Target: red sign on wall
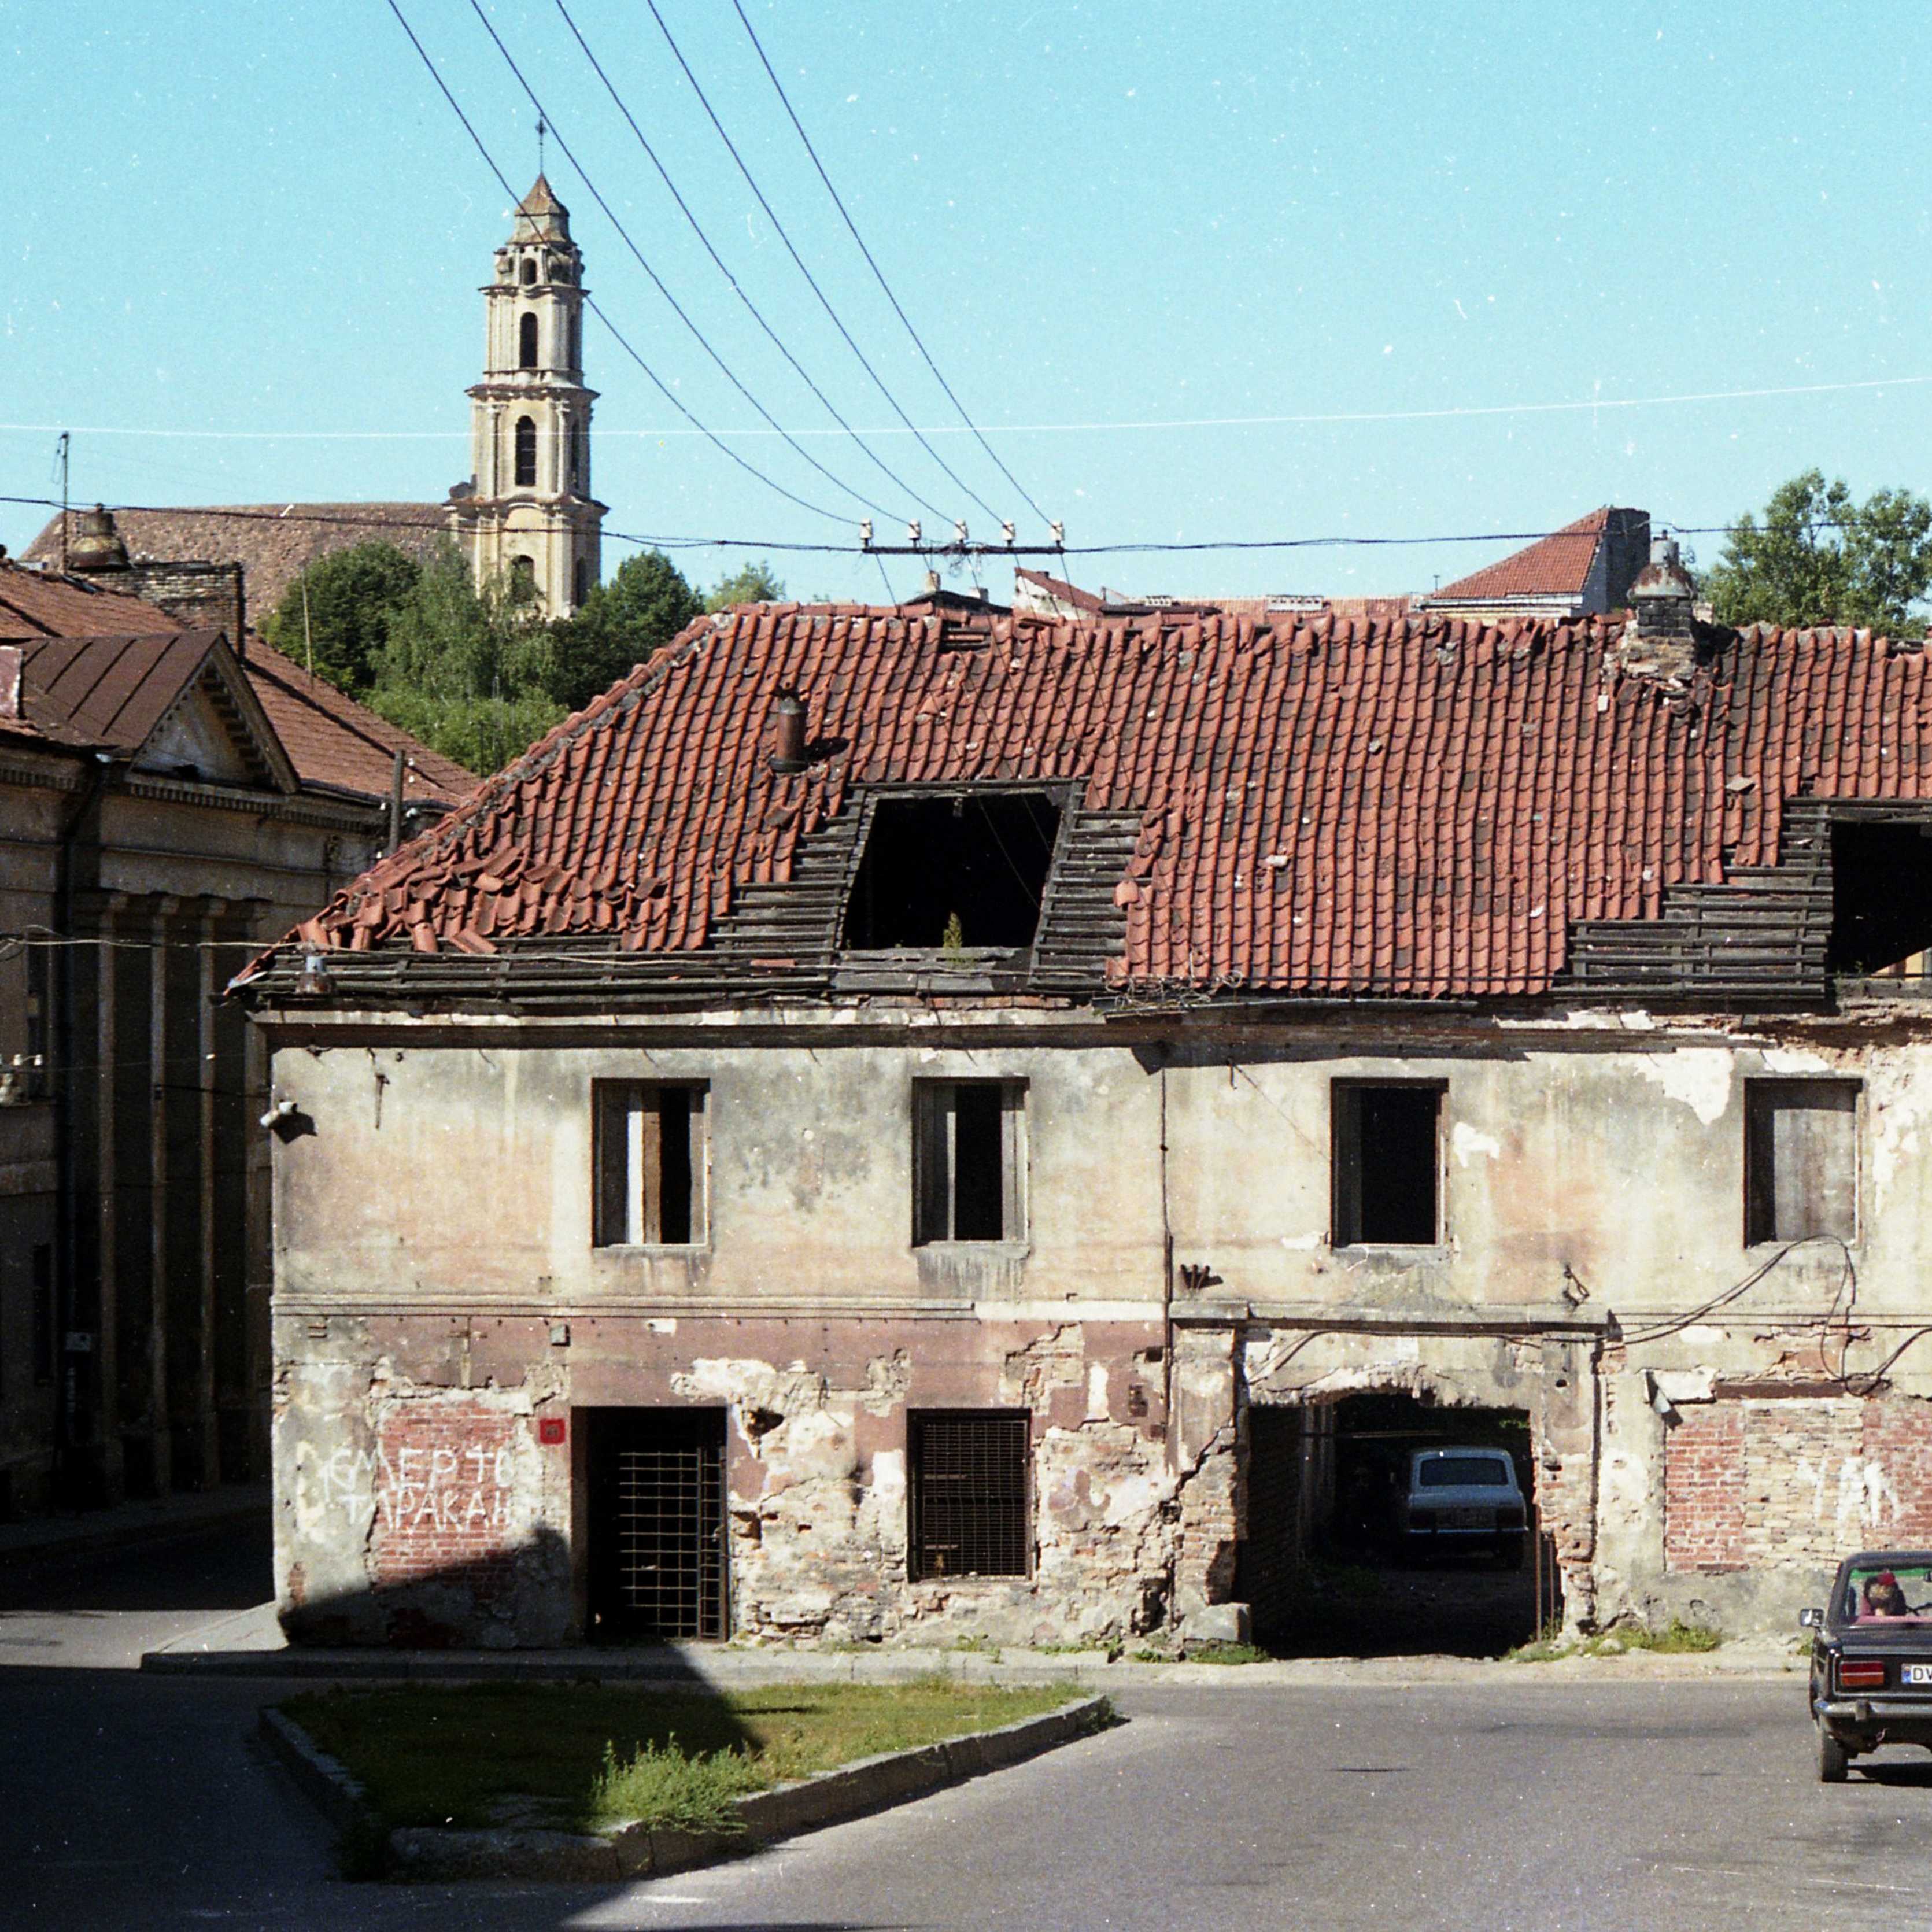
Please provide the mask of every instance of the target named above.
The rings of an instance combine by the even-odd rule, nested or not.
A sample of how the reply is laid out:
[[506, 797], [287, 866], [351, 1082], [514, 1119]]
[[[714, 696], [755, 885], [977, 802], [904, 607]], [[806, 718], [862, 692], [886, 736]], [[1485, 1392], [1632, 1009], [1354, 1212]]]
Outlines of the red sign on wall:
[[548, 1447], [562, 1444], [566, 1438], [566, 1423], [563, 1418], [542, 1418], [538, 1419], [538, 1438], [540, 1444]]

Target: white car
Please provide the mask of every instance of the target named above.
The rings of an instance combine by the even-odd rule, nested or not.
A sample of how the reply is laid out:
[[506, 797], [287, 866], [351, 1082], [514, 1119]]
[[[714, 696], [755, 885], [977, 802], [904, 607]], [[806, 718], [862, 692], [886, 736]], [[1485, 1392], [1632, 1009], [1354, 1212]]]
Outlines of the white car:
[[1516, 1568], [1522, 1562], [1528, 1512], [1513, 1459], [1506, 1450], [1472, 1446], [1434, 1448], [1414, 1451], [1410, 1456], [1406, 1487], [1398, 1507], [1398, 1537], [1405, 1554], [1413, 1558], [1485, 1552], [1493, 1554], [1504, 1568]]

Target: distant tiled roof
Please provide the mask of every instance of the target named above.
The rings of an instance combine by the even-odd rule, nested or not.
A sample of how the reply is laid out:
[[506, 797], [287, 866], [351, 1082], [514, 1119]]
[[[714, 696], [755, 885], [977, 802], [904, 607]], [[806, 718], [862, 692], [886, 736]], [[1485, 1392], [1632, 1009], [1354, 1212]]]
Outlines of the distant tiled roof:
[[[1685, 691], [1618, 664], [1614, 626], [1412, 617], [1392, 622], [1138, 620], [1095, 626], [994, 616], [976, 645], [947, 620], [886, 609], [848, 615], [770, 606], [706, 619], [479, 789], [442, 824], [376, 867], [301, 930], [309, 945], [489, 952], [510, 939], [603, 934], [658, 956], [702, 949], [751, 885], [781, 881], [880, 783], [1084, 781], [1083, 811], [1137, 814], [1140, 830], [1112, 894], [1125, 916], [1125, 950], [1107, 971], [1114, 986], [1415, 997], [1531, 994], [1552, 988], [1575, 921], [1658, 920], [1670, 888], [1777, 863], [1788, 800], [1932, 798], [1932, 692], [1923, 656], [1848, 631], [1729, 633]], [[772, 706], [786, 688], [802, 697], [810, 741], [835, 748], [800, 776], [770, 769]]]
[[1018, 583], [1045, 593], [1045, 597], [1097, 615], [1102, 608], [1102, 601], [1097, 595], [1046, 573], [1016, 566], [1015, 574]]
[[30, 570], [0, 560], [0, 642], [20, 642], [45, 637], [147, 634], [175, 632], [182, 628], [177, 620], [137, 598], [111, 592], [87, 580]]
[[[305, 566], [322, 555], [370, 540], [387, 542], [421, 561], [448, 532], [448, 506], [439, 503], [370, 502], [270, 504], [156, 509], [120, 508], [114, 512], [115, 524], [132, 557], [168, 561], [241, 562], [251, 624], [266, 619]], [[57, 566], [60, 560], [60, 520], [57, 514], [36, 536], [22, 555], [28, 560]], [[70, 512], [74, 525], [83, 512]]]
[[405, 803], [427, 800], [451, 804], [476, 788], [476, 776], [424, 746], [326, 681], [310, 674], [257, 639], [250, 643], [246, 668], [256, 694], [305, 784], [324, 785], [374, 800], [386, 800], [390, 794], [394, 753], [400, 748], [406, 754]]
[[1432, 592], [1429, 602], [1441, 604], [1495, 601], [1526, 597], [1582, 597], [1611, 512], [1602, 507], [1510, 556]]
[[137, 752], [222, 643], [217, 632], [177, 632], [137, 636], [96, 634], [76, 638], [41, 638], [24, 645], [20, 722], [51, 743], [126, 755]]

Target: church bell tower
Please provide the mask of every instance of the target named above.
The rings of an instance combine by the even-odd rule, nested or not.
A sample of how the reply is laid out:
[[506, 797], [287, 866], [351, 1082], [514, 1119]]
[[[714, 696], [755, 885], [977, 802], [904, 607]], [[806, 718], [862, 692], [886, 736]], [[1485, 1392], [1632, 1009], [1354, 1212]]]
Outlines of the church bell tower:
[[606, 508], [591, 496], [590, 426], [595, 394], [583, 385], [581, 255], [570, 237], [568, 212], [542, 174], [518, 208], [510, 240], [496, 250], [494, 280], [485, 286], [486, 345], [484, 378], [467, 392], [472, 400], [472, 477], [452, 494], [452, 524], [480, 588], [494, 584], [548, 618], [574, 612], [600, 576], [600, 524]]

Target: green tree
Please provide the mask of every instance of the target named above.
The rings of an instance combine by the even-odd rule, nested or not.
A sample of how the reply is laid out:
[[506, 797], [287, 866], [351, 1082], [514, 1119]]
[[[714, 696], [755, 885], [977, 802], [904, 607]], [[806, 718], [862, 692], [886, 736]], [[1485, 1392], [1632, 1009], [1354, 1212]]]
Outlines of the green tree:
[[416, 588], [421, 572], [418, 562], [391, 543], [373, 540], [328, 554], [308, 565], [294, 580], [262, 627], [267, 641], [284, 654], [344, 690], [360, 696], [374, 684], [392, 615]]
[[735, 572], [722, 578], [704, 598], [704, 610], [715, 613], [742, 603], [782, 602], [786, 588], [766, 559], [746, 563]]
[[594, 586], [578, 613], [556, 626], [550, 694], [572, 710], [580, 709], [678, 634], [705, 607], [676, 566], [660, 552], [651, 550], [627, 558], [608, 583]]
[[444, 544], [422, 568], [413, 589], [391, 614], [368, 704], [390, 721], [482, 776], [496, 771], [566, 714], [552, 693], [558, 679], [556, 640], [550, 626], [520, 613], [506, 590], [476, 590], [467, 566], [452, 544]]
[[1718, 622], [1733, 626], [1760, 622], [1787, 625], [1855, 625], [1895, 633], [1919, 627], [1914, 611], [1932, 585], [1932, 503], [1905, 490], [1881, 490], [1858, 505], [1843, 479], [1828, 482], [1814, 468], [1779, 487], [1765, 508], [1762, 523], [1747, 513], [1728, 537], [1724, 552], [1702, 582]]

